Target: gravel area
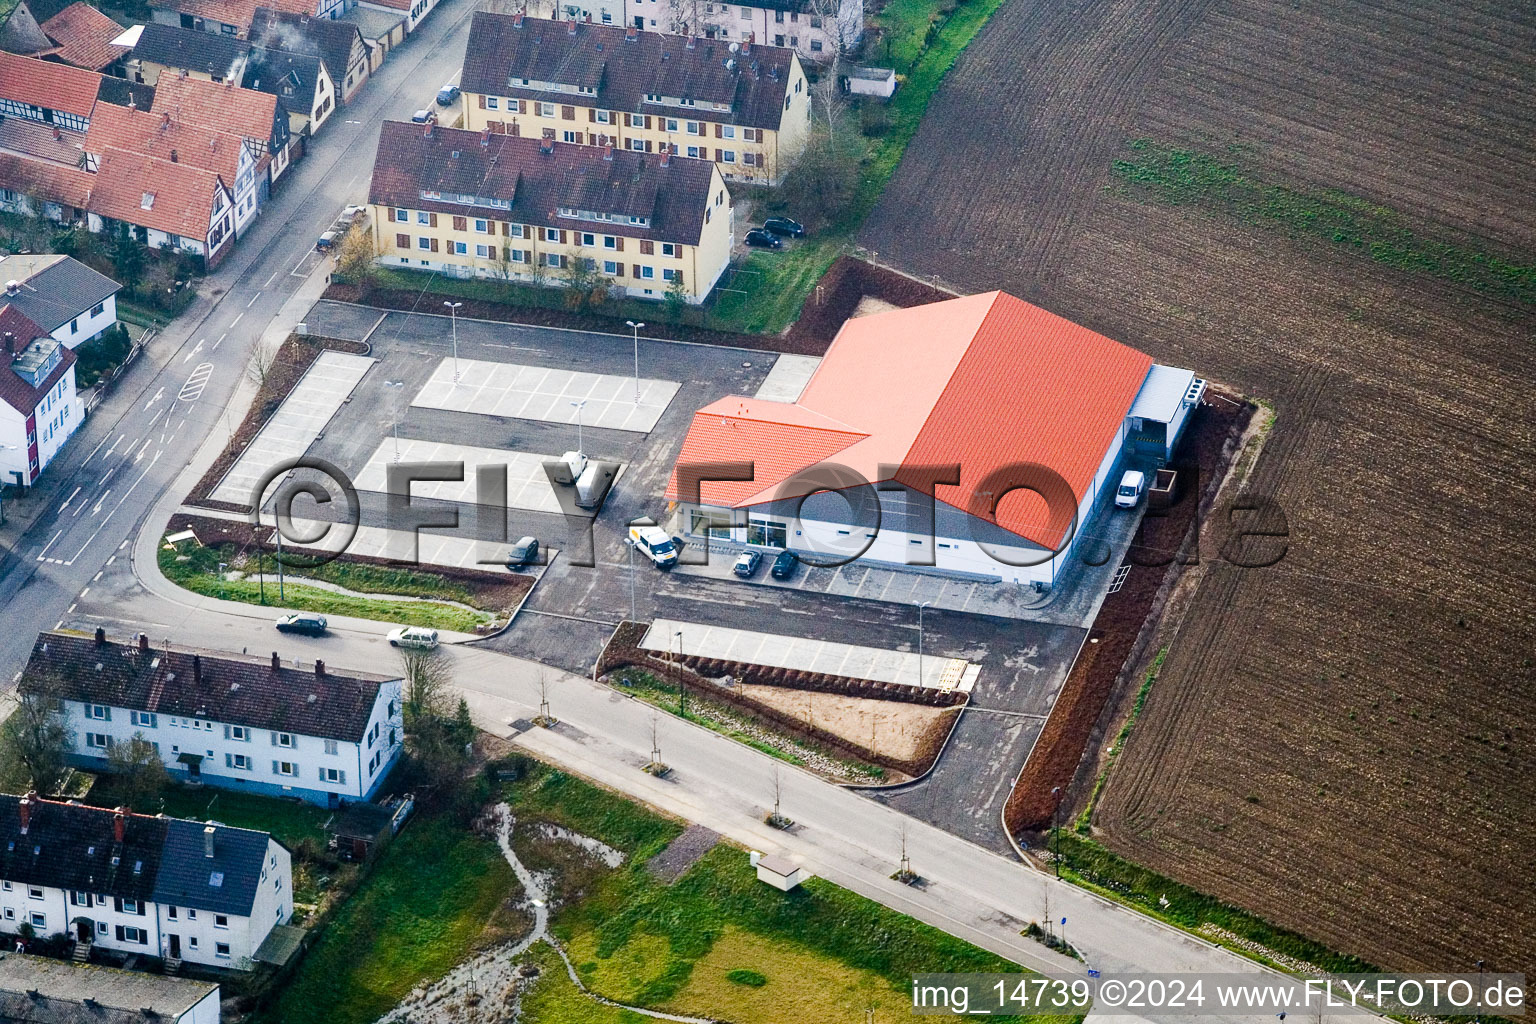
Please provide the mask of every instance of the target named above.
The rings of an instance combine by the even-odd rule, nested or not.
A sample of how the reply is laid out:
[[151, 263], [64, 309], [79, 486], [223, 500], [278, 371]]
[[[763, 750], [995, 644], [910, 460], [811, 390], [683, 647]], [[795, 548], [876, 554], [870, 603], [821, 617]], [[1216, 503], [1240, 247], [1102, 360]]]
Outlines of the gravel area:
[[656, 878], [668, 884], [673, 883], [716, 845], [720, 838], [719, 834], [707, 828], [697, 824], [691, 825], [662, 851], [648, 862], [647, 867]]

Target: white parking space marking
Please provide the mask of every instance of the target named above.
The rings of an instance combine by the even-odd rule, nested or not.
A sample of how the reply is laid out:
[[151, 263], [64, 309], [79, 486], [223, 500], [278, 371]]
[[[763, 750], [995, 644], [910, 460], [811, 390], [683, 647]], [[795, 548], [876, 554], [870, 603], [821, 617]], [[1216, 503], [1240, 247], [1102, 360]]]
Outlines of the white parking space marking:
[[[505, 561], [512, 538], [507, 542], [482, 541], [436, 533], [425, 529], [417, 532], [416, 549], [412, 550], [410, 532], [360, 525], [346, 550], [349, 555], [382, 558], [394, 561], [413, 561], [420, 564], [479, 569], [483, 571], [506, 572]], [[315, 545], [289, 545], [295, 549], [306, 548], [329, 551], [336, 550], [346, 538], [347, 531], [333, 524]], [[324, 523], [295, 517], [293, 532], [300, 537], [321, 535]], [[543, 550], [540, 557], [547, 560], [555, 558], [555, 550]]]
[[252, 488], [269, 469], [285, 459], [300, 455], [310, 447], [374, 361], [367, 357], [328, 351], [321, 354], [280, 407], [241, 455], [211, 495], [215, 500], [243, 503], [250, 502]]
[[575, 424], [579, 413], [572, 402], [586, 402], [579, 415], [583, 426], [642, 432], [651, 431], [680, 387], [677, 382], [642, 377], [639, 382], [639, 403], [635, 401], [636, 385], [633, 377], [572, 371], [529, 365], [465, 359], [457, 360], [459, 381], [454, 383], [454, 359], [444, 358], [412, 401], [413, 406], [463, 412]]
[[474, 504], [477, 497], [475, 467], [481, 465], [507, 465], [508, 507], [559, 514], [562, 507], [542, 464], [556, 456], [459, 445], [414, 439], [401, 439], [396, 460], [396, 444], [391, 436], [380, 444], [353, 483], [359, 491], [387, 491], [387, 467], [394, 462], [463, 462], [464, 481], [421, 481], [412, 484], [411, 496]]
[[681, 654], [730, 660], [769, 667], [778, 667], [932, 688], [957, 689], [968, 692], [973, 686], [978, 672], [966, 660], [867, 647], [657, 618], [650, 626], [640, 646], [655, 651], [671, 650]]

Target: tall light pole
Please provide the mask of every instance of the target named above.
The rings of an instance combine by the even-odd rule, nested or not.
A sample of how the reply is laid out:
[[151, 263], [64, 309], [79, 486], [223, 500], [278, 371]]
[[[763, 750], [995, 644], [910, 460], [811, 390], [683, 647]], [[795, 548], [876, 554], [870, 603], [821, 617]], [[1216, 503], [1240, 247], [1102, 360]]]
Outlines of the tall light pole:
[[630, 592], [630, 622], [636, 621], [636, 593], [635, 589], [636, 583], [634, 561], [634, 541], [626, 536], [623, 541], [627, 549], [628, 555], [629, 586]]
[[[4, 483], [0, 481], [0, 525], [4, 524], [5, 520], [3, 508], [3, 495]], [[6, 444], [0, 444], [0, 451], [15, 451], [20, 450], [18, 446]]]
[[459, 381], [459, 369], [457, 352], [456, 329], [456, 310], [462, 306], [463, 302], [454, 302], [444, 301], [444, 305], [450, 309], [452, 345], [454, 370], [453, 379], [455, 388]]
[[1052, 814], [1053, 822], [1053, 828], [1052, 833], [1054, 841], [1054, 851], [1053, 862], [1056, 877], [1060, 879], [1060, 842], [1059, 815], [1061, 799], [1061, 786], [1055, 786], [1051, 791], [1054, 802]]
[[[398, 428], [400, 415], [399, 398], [394, 403], [393, 431], [394, 443], [394, 461], [399, 463], [400, 455]], [[402, 389], [405, 381], [391, 381], [385, 380], [384, 386], [394, 389]]]
[[[685, 717], [685, 709], [686, 687], [680, 674], [677, 677], [679, 688], [679, 717]], [[682, 633], [680, 630], [673, 633], [677, 641], [678, 653], [679, 660], [682, 655]]]
[[640, 390], [638, 360], [638, 330], [646, 326], [644, 322], [626, 321], [627, 325], [631, 327], [634, 350], [635, 405], [640, 403]]
[[576, 409], [576, 420], [578, 428], [578, 451], [584, 452], [582, 432], [582, 411], [587, 401], [585, 398], [581, 400], [568, 403]]
[[919, 687], [924, 686], [924, 632], [923, 617], [925, 608], [932, 604], [932, 600], [923, 602], [915, 603], [919, 613]]

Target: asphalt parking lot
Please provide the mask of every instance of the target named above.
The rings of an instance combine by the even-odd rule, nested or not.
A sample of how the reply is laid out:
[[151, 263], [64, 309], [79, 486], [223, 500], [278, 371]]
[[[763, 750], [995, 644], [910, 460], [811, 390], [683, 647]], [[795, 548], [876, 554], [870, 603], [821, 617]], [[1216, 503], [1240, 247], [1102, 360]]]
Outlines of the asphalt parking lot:
[[[649, 431], [583, 424], [581, 441], [589, 456], [624, 464], [624, 471], [596, 518], [514, 506], [505, 527], [508, 537], [531, 534], [559, 552], [510, 630], [484, 644], [585, 674], [621, 619], [670, 619], [910, 653], [918, 647], [916, 601], [955, 582], [915, 573], [859, 570], [839, 584], [835, 570], [811, 570], [789, 588], [733, 579], [721, 554], [719, 573], [661, 572], [622, 544], [626, 524], [642, 516], [666, 520], [665, 482], [695, 410], [729, 393], [755, 394], [775, 362], [774, 354], [640, 339], [640, 378], [677, 384]], [[981, 667], [967, 710], [939, 767], [918, 784], [876, 797], [991, 848], [1006, 848], [998, 817], [1011, 780], [1033, 742], [1086, 632], [1081, 625], [961, 612], [957, 606], [929, 608], [924, 623], [924, 651], [932, 657], [962, 658]], [[379, 365], [365, 375], [311, 451], [374, 485], [381, 460], [391, 455], [396, 429], [405, 452], [480, 450], [550, 455], [577, 448], [578, 426], [550, 408], [534, 419], [411, 402], [440, 373], [451, 350], [451, 323], [445, 316], [390, 312], [322, 301], [306, 318], [313, 333], [368, 340]], [[630, 338], [459, 319], [457, 325], [459, 362], [484, 361], [633, 380], [635, 352]], [[468, 533], [490, 540], [500, 518], [473, 504], [473, 487], [466, 480], [412, 502], [429, 511], [456, 512]], [[383, 495], [367, 489], [361, 495], [365, 525], [383, 525]], [[810, 366], [782, 369], [777, 380], [803, 380]], [[636, 423], [610, 412], [608, 422]]]

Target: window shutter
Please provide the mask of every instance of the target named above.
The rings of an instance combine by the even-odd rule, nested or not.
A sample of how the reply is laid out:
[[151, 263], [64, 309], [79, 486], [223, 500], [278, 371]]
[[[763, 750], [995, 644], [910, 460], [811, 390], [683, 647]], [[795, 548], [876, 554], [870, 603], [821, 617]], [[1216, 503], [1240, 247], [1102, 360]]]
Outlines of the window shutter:
[[595, 123], [596, 119], [595, 115], [596, 113], [595, 108], [587, 108], [588, 117], [589, 123]]
[[508, 236], [510, 232], [510, 226], [509, 222], [501, 222], [500, 226], [501, 234], [504, 237]]
[[568, 233], [566, 229], [559, 229], [559, 240], [561, 244], [568, 244]]
[[277, 744], [277, 735], [275, 731], [269, 731], [269, 738], [271, 745], [276, 746]]
[[[648, 129], [652, 128], [652, 115], [644, 115], [644, 127]], [[647, 148], [649, 151], [649, 143]]]
[[396, 238], [396, 244], [397, 248], [406, 249], [410, 249], [410, 235], [397, 233]]
[[[225, 762], [226, 768], [233, 768], [233, 755], [229, 753], [225, 753]], [[226, 728], [226, 734], [227, 732], [227, 726]]]
[[439, 240], [434, 237], [430, 239], [430, 251], [434, 252], [434, 253], [439, 251]]
[[276, 760], [272, 760], [272, 772], [274, 775], [279, 774], [279, 762]]
[[624, 277], [625, 267], [621, 261], [615, 264], [616, 269], [615, 274], [616, 277]]
[[346, 773], [343, 769], [339, 774], [339, 782], [344, 785], [346, 782]]
[[120, 942], [124, 941], [124, 926], [118, 924], [115, 928], [115, 934], [116, 940]]
[[453, 229], [457, 231], [463, 231], [467, 230], [467, 218], [462, 216], [453, 216]]
[[654, 255], [654, 242], [650, 240], [640, 240], [640, 253], [646, 255]]
[[636, 264], [632, 266], [633, 272], [633, 276], [639, 279], [641, 270], [640, 265]]
[[438, 215], [434, 212], [429, 212], [429, 226], [434, 227], [438, 227]]
[[644, 144], [645, 148], [645, 152], [650, 153], [653, 149], [653, 144], [651, 140], [645, 140]]
[[567, 120], [575, 120], [575, 107], [572, 105], [562, 105], [561, 112], [562, 119]]
[[714, 125], [714, 133], [716, 138], [718, 139], [723, 137], [723, 131], [722, 126], [719, 122]]
[[477, 95], [479, 109], [486, 109], [486, 97], [483, 95]]
[[624, 236], [616, 236], [616, 251], [620, 252], [624, 251]]

